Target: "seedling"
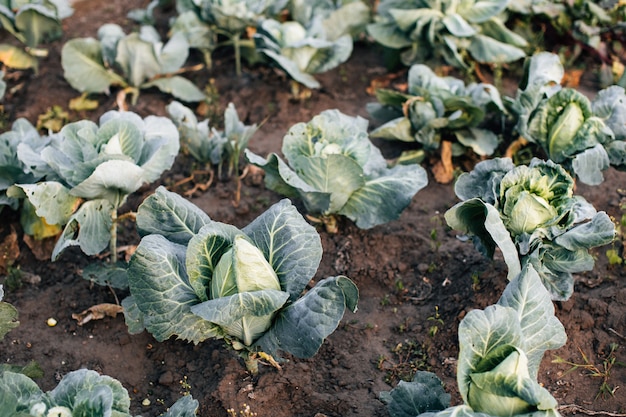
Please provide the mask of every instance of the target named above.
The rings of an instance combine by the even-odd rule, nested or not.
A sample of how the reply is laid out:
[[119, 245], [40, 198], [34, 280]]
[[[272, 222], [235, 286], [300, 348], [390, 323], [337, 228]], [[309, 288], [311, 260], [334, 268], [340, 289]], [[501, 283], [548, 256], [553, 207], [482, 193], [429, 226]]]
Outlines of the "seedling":
[[429, 327], [429, 333], [430, 337], [435, 337], [435, 336], [439, 331], [439, 326], [443, 326], [445, 323], [441, 316], [439, 312], [439, 307], [437, 304], [435, 307], [435, 311], [434, 315], [427, 318], [427, 321], [435, 323]]

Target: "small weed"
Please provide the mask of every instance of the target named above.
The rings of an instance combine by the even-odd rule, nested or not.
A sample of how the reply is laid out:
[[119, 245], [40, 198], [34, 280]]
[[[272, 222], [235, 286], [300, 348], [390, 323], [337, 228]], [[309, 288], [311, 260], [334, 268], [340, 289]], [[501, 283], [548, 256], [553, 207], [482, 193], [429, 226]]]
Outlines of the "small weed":
[[442, 227], [444, 223], [443, 224], [442, 216], [438, 214], [430, 218], [430, 222], [434, 225], [430, 232], [431, 246], [432, 250], [438, 252], [441, 245], [441, 241], [438, 235], [438, 229]]
[[381, 300], [380, 303], [381, 306], [387, 306], [391, 303], [390, 296], [389, 294], [385, 294]]
[[384, 355], [379, 356], [377, 362], [377, 369], [385, 372], [384, 381], [392, 386], [401, 380], [410, 381], [418, 370], [428, 370], [427, 357], [427, 350], [424, 345], [414, 341], [405, 340], [405, 343], [399, 343], [391, 350], [392, 358], [389, 358]]
[[476, 292], [480, 290], [480, 277], [479, 272], [475, 271], [473, 271], [471, 275], [472, 285], [472, 290]]
[[191, 394], [191, 385], [189, 384], [187, 376], [185, 375], [179, 382], [180, 385], [182, 390], [181, 393], [183, 396], [187, 396]]
[[400, 293], [405, 291], [405, 287], [403, 282], [400, 278], [395, 281], [395, 285], [396, 291]]
[[601, 378], [601, 383], [595, 398], [596, 399], [600, 397], [603, 399], [614, 396], [619, 386], [610, 384], [609, 380], [613, 366], [617, 365], [622, 366], [626, 366], [626, 363], [620, 362], [616, 360], [615, 352], [620, 346], [616, 343], [612, 343], [610, 346], [610, 350], [603, 360], [602, 365], [598, 366], [591, 362], [585, 353], [579, 348], [582, 360], [582, 363], [577, 363], [568, 361], [558, 356], [553, 361], [553, 363], [565, 364], [571, 367], [564, 373], [566, 374], [579, 369], [586, 371], [588, 375], [592, 377]]
[[445, 324], [443, 320], [440, 315], [438, 306], [435, 306], [435, 313], [434, 315], [427, 318], [427, 320], [434, 323], [429, 329], [429, 333], [430, 337], [434, 337], [438, 332], [439, 330], [439, 326]]
[[236, 417], [240, 416], [245, 417], [254, 417], [259, 415], [255, 412], [252, 412], [250, 407], [249, 405], [244, 403], [238, 413], [232, 408], [230, 408], [226, 410], [229, 416], [232, 417]]

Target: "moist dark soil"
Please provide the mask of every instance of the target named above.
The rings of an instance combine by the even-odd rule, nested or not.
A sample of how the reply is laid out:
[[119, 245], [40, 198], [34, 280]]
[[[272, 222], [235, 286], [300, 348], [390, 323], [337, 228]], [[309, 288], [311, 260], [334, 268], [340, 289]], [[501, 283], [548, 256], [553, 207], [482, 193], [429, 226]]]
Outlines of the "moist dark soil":
[[[67, 372], [86, 367], [120, 380], [132, 397], [132, 414], [156, 417], [183, 394], [191, 393], [200, 403], [199, 416], [226, 416], [247, 409], [263, 417], [388, 416], [385, 406], [378, 398], [381, 391], [389, 391], [401, 379], [410, 379], [416, 370], [429, 370], [440, 376], [455, 405], [461, 402], [456, 385], [457, 326], [467, 312], [495, 303], [506, 285], [506, 268], [502, 259], [487, 260], [446, 226], [443, 213], [457, 202], [452, 184], [439, 184], [431, 178], [428, 186], [417, 194], [398, 220], [365, 231], [346, 220], [341, 220], [339, 234], [330, 234], [320, 228], [324, 254], [315, 280], [344, 273], [361, 289], [358, 313], [347, 313], [336, 332], [327, 339], [315, 357], [303, 360], [286, 355], [282, 370], [262, 365], [257, 376], [250, 376], [240, 358], [219, 341], [208, 341], [195, 345], [179, 340], [157, 341], [148, 333], [130, 336], [121, 314], [80, 325], [71, 316], [99, 303], [117, 303], [128, 294], [91, 283], [81, 276], [82, 269], [96, 260], [70, 248], [55, 262], [39, 260], [24, 241], [17, 214], [4, 209], [0, 222], [3, 240], [15, 230], [19, 242], [11, 247], [14, 264], [24, 275], [20, 286], [4, 277], [5, 300], [18, 308], [20, 325], [0, 341], [0, 361], [19, 366], [35, 360], [45, 372], [37, 381], [42, 389], [50, 391]], [[626, 412], [626, 286], [624, 265], [610, 265], [605, 251], [614, 249], [623, 256], [623, 245], [619, 243], [593, 250], [597, 264], [593, 271], [577, 275], [574, 295], [569, 301], [555, 303], [557, 315], [567, 329], [568, 343], [561, 349], [547, 353], [539, 373], [540, 380], [559, 402], [563, 415], [613, 415]], [[336, 108], [349, 115], [367, 117], [365, 104], [377, 100], [366, 91], [373, 79], [387, 74], [381, 49], [360, 41], [348, 63], [318, 77], [324, 87], [305, 100], [294, 99], [285, 74], [265, 66], [245, 67], [242, 76], [237, 78], [231, 51], [217, 50], [213, 67], [189, 75], [200, 87], [212, 82], [214, 103], [203, 110], [217, 125], [227, 103], [233, 102], [246, 124], [263, 124], [248, 146], [259, 155], [280, 151], [283, 136], [294, 123], [306, 122], [324, 110]], [[68, 101], [79, 95], [64, 79], [60, 61], [61, 45], [71, 38], [95, 36], [99, 25], [114, 21], [130, 31], [135, 25], [125, 17], [129, 10], [147, 5], [137, 0], [85, 0], [75, 4], [75, 14], [64, 21], [64, 38], [51, 44], [38, 73], [10, 73], [9, 88], [17, 87], [4, 100], [8, 123], [22, 116], [36, 124], [38, 116], [56, 104], [69, 112], [70, 121], [88, 118], [96, 121], [103, 112], [117, 108], [114, 90], [111, 96], [98, 96], [99, 109], [87, 113], [68, 110]], [[243, 227], [282, 197], [267, 189], [259, 179], [249, 174], [242, 182], [240, 204], [233, 203], [237, 186], [233, 179], [218, 179], [206, 191], [187, 196], [213, 219]], [[621, 218], [619, 189], [626, 188], [626, 173], [609, 170], [605, 183], [596, 187], [579, 186], [576, 190], [599, 209]], [[160, 182], [146, 186], [131, 196], [121, 212], [134, 210], [160, 184], [182, 194], [190, 187], [174, 185], [198, 168], [191, 158], [182, 154]], [[165, 115], [165, 107], [173, 98], [152, 90], [142, 91], [137, 104], [128, 108], [145, 117], [150, 114]], [[122, 224], [120, 245], [135, 245], [140, 241], [130, 221]], [[390, 159], [402, 151], [398, 145], [376, 142]], [[158, 27], [164, 31], [174, 9], [159, 12]], [[46, 324], [49, 317], [58, 321], [54, 328]]]

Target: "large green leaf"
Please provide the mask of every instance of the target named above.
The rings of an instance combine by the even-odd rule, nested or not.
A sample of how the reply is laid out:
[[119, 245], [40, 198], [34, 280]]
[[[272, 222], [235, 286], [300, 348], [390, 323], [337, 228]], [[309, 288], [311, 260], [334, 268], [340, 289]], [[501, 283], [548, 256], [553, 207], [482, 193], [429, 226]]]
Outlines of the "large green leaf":
[[95, 255], [103, 251], [108, 246], [111, 239], [112, 212], [114, 208], [108, 200], [99, 199], [84, 202], [77, 211], [70, 218], [54, 248], [51, 258], [54, 262], [64, 249], [71, 246], [79, 246], [84, 253], [88, 255]]
[[331, 193], [318, 190], [304, 181], [303, 179], [275, 154], [273, 153], [268, 156], [267, 160], [257, 155], [246, 149], [244, 152], [249, 162], [265, 170], [265, 184], [267, 188], [281, 194], [291, 198], [301, 198], [304, 202], [308, 210], [314, 213], [323, 213], [329, 211]]
[[307, 284], [314, 276], [321, 260], [322, 254], [322, 247], [320, 237], [314, 228], [308, 224], [289, 200], [284, 199], [267, 210], [242, 230], [261, 251], [278, 276], [282, 289], [289, 293], [292, 301], [298, 298]]
[[492, 258], [496, 246], [499, 247], [509, 270], [507, 275], [509, 280], [513, 279], [521, 271], [521, 267], [517, 249], [496, 208], [490, 204], [484, 202], [479, 198], [473, 198], [457, 204], [447, 211], [444, 215], [448, 225], [454, 229], [459, 230], [472, 235], [479, 239], [485, 255]]
[[580, 153], [576, 154], [572, 160], [572, 169], [581, 182], [588, 185], [600, 185], [604, 180], [603, 171], [608, 170], [610, 163], [609, 156], [606, 150], [601, 144], [598, 144], [591, 148], [587, 149]]
[[273, 325], [255, 344], [268, 354], [274, 355], [280, 350], [288, 352], [298, 357], [305, 358], [312, 357], [320, 348], [325, 338], [335, 330], [344, 314], [346, 308], [356, 313], [358, 298], [358, 289], [352, 281], [343, 276], [327, 278], [321, 281], [301, 298], [281, 311], [276, 318]]
[[133, 33], [119, 40], [117, 47], [116, 63], [120, 66], [126, 78], [131, 86], [139, 88], [147, 81], [161, 73], [161, 67], [156, 54], [153, 43], [142, 39], [139, 34]]
[[479, 34], [472, 37], [471, 43], [467, 49], [470, 54], [476, 61], [484, 63], [495, 63], [499, 64], [513, 62], [525, 57], [527, 55], [523, 50], [516, 46], [505, 43], [484, 35]]
[[100, 42], [92, 38], [80, 38], [70, 40], [63, 45], [62, 52], [62, 64], [64, 71], [64, 77], [69, 82], [72, 87], [81, 92], [94, 93], [108, 93], [110, 85], [115, 85], [126, 86], [126, 81], [118, 75], [104, 66], [102, 55]]
[[228, 334], [235, 337], [248, 347], [271, 327], [273, 315], [287, 302], [289, 294], [283, 291], [268, 289], [249, 292], [242, 292], [229, 296], [214, 299], [192, 306], [191, 311], [206, 320], [223, 327]]
[[70, 218], [74, 214], [80, 203], [80, 198], [74, 196], [70, 194], [70, 190], [61, 183], [53, 181], [48, 181], [35, 184], [27, 184], [17, 185], [23, 190], [31, 204], [35, 207], [36, 212], [38, 216], [45, 218], [47, 223], [53, 225], [63, 225], [67, 224]]
[[167, 77], [157, 78], [141, 85], [141, 88], [157, 87], [162, 92], [170, 94], [179, 99], [188, 102], [197, 102], [206, 99], [206, 95], [193, 83], [189, 80], [180, 76]]
[[366, 229], [397, 219], [405, 208], [409, 205], [414, 195], [427, 185], [428, 180], [426, 172], [420, 165], [399, 165], [379, 173], [377, 178], [369, 179], [363, 187], [352, 193], [347, 202], [338, 212], [353, 220], [359, 228]]
[[533, 267], [526, 267], [520, 276], [513, 280], [505, 289], [498, 303], [503, 306], [513, 308], [517, 313], [521, 328], [523, 345], [521, 347], [528, 358], [529, 373], [532, 378], [536, 379], [541, 360], [546, 350], [556, 349], [566, 344], [566, 334], [563, 326], [554, 313], [554, 308], [550, 295], [544, 288], [541, 279]]
[[386, 47], [394, 49], [401, 49], [412, 45], [412, 40], [393, 22], [376, 22], [368, 25], [366, 29], [369, 35], [377, 42]]
[[210, 337], [219, 338], [216, 326], [192, 313], [191, 307], [201, 302], [188, 280], [184, 267], [186, 247], [172, 242], [160, 235], [148, 235], [142, 239], [129, 265], [129, 287], [137, 307], [143, 315], [144, 326], [157, 340], [162, 341], [167, 339], [174, 335], [182, 339], [198, 343]]
[[483, 23], [488, 20], [497, 15], [506, 9], [509, 0], [461, 0], [459, 4], [457, 12], [471, 23]]
[[62, 36], [62, 29], [60, 20], [57, 17], [55, 12], [42, 4], [38, 4], [30, 3], [20, 8], [15, 17], [15, 25], [19, 32], [24, 36], [26, 45], [32, 48], [36, 47], [42, 43], [58, 39]]
[[204, 225], [211, 222], [209, 216], [195, 205], [177, 194], [169, 191], [164, 187], [160, 185], [157, 189], [154, 194], [145, 199], [139, 207], [136, 220], [138, 232], [141, 236], [145, 236], [149, 234], [160, 234], [172, 242], [182, 244], [187, 244], [192, 237], [197, 234]]
[[396, 387], [389, 392], [381, 392], [380, 399], [387, 404], [388, 413], [392, 417], [415, 417], [427, 412], [433, 412], [437, 410], [442, 410], [449, 406], [451, 396], [444, 391], [442, 382], [436, 375], [430, 372], [422, 371], [417, 371], [413, 378], [413, 380], [409, 382], [401, 380]]
[[[362, 168], [351, 158], [338, 154], [332, 154], [325, 157], [300, 157], [290, 163], [299, 168], [299, 173], [303, 180], [317, 191], [331, 194], [330, 200], [330, 204], [325, 213], [338, 213], [347, 202], [353, 193], [365, 185], [365, 181]], [[300, 193], [304, 194], [307, 192], [303, 190]]]
[[105, 199], [111, 203], [114, 207], [119, 207], [124, 200], [126, 196], [139, 189], [144, 182], [143, 174], [143, 170], [133, 162], [127, 160], [113, 159], [102, 163], [97, 166], [90, 176], [71, 190], [71, 194], [80, 197], [88, 199]]
[[261, 52], [266, 55], [282, 68], [291, 78], [309, 88], [314, 89], [321, 88], [320, 84], [312, 75], [308, 74], [298, 67], [297, 63], [287, 57], [268, 49], [262, 49]]
[[456, 138], [462, 145], [473, 150], [477, 155], [486, 156], [492, 155], [495, 151], [499, 143], [497, 135], [491, 130], [476, 128], [472, 127], [467, 129], [458, 130], [454, 132]]

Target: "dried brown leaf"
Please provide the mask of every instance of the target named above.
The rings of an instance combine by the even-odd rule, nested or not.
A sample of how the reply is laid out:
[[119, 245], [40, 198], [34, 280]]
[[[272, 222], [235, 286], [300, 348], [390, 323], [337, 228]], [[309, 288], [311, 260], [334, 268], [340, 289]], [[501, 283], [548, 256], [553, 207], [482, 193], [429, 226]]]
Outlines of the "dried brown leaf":
[[77, 325], [81, 326], [92, 320], [97, 320], [102, 319], [107, 316], [112, 317], [116, 317], [118, 313], [123, 313], [123, 307], [117, 304], [105, 303], [101, 304], [95, 305], [87, 309], [80, 313], [76, 313], [72, 314], [72, 318], [78, 321]]

